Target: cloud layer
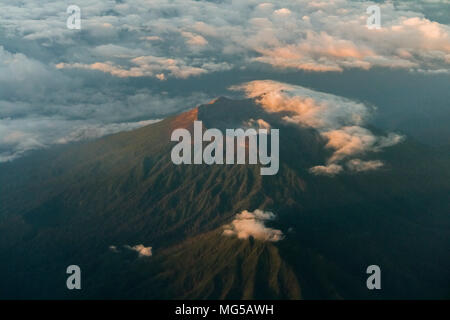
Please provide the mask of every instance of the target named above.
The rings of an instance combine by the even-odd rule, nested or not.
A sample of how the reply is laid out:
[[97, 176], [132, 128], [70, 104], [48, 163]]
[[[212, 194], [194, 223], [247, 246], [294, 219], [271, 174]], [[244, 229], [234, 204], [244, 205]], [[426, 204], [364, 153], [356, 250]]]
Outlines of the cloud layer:
[[[429, 20], [420, 12], [413, 11], [422, 8], [416, 4], [409, 9], [407, 4], [396, 5], [389, 2], [381, 4], [382, 28], [378, 30], [371, 30], [366, 27], [367, 16], [366, 9], [374, 2], [338, 0], [317, 2], [302, 0], [291, 1], [284, 0], [271, 3], [266, 1], [223, 1], [217, 2], [176, 0], [172, 1], [157, 0], [153, 1], [100, 1], [95, 3], [85, 0], [77, 1], [82, 13], [82, 28], [90, 39], [103, 38], [101, 45], [91, 46], [81, 61], [62, 61], [61, 67], [77, 67], [98, 70], [122, 77], [167, 75], [177, 77], [186, 77], [214, 71], [252, 61], [269, 64], [276, 67], [320, 71], [340, 71], [346, 68], [357, 68], [368, 69], [376, 66], [433, 71], [447, 69], [450, 61], [450, 30], [448, 25]], [[32, 1], [25, 1], [22, 7], [7, 5], [4, 11], [12, 14], [3, 14], [6, 29], [9, 33], [18, 34], [29, 40], [41, 40], [48, 44], [74, 44], [77, 38], [76, 34], [65, 27], [65, 4], [52, 2], [37, 5]], [[121, 32], [129, 33], [140, 42], [133, 41], [133, 46], [103, 43], [118, 40]]]
[[205, 94], [192, 92], [189, 96], [173, 96], [147, 88], [132, 88], [112, 84], [108, 86], [101, 86], [102, 81], [82, 77], [76, 74], [71, 76], [59, 72], [57, 68], [20, 53], [13, 53], [0, 46], [0, 162], [13, 160], [23, 155], [28, 151], [46, 147], [53, 144], [97, 138], [103, 135], [134, 129], [154, 122], [159, 118], [187, 107], [192, 107], [208, 98]]
[[225, 226], [223, 234], [225, 236], [235, 236], [240, 239], [247, 239], [252, 237], [258, 240], [265, 241], [276, 242], [285, 238], [281, 230], [270, 228], [265, 226], [265, 222], [276, 219], [274, 213], [257, 209], [252, 212], [245, 210], [236, 215], [235, 219], [230, 224]]
[[285, 0], [271, 2], [254, 0], [242, 1], [232, 1], [154, 0], [96, 1], [80, 0], [76, 3], [81, 9], [82, 31], [69, 30], [66, 26], [66, 4], [52, 1], [37, 4], [30, 0], [25, 0], [20, 7], [13, 4], [5, 5], [0, 16], [7, 35], [37, 42], [48, 47], [58, 47], [66, 53], [51, 59], [58, 68], [77, 68], [105, 72], [117, 77], [154, 77], [161, 80], [171, 77], [185, 78], [232, 68], [248, 66], [252, 62], [267, 64], [279, 69], [294, 69], [320, 72], [327, 71], [341, 71], [347, 68], [369, 69], [375, 67], [399, 68], [430, 72], [448, 72], [450, 61], [450, 25], [430, 20], [424, 14], [427, 2], [409, 5], [405, 2], [393, 3], [380, 3], [382, 22], [381, 29], [373, 30], [366, 27], [368, 15], [365, 10], [375, 2], [366, 1], [335, 0], [331, 1]]

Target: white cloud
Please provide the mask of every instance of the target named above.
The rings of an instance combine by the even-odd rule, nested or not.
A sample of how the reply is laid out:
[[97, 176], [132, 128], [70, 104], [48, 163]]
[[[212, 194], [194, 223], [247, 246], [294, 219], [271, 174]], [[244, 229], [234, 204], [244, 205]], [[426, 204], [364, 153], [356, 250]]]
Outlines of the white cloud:
[[326, 147], [336, 150], [332, 156], [327, 162], [332, 163], [354, 155], [362, 154], [370, 150], [375, 150], [374, 147], [378, 139], [377, 137], [372, 134], [369, 130], [358, 126], [346, 126], [341, 128], [325, 132], [321, 134], [328, 139]]
[[269, 123], [262, 119], [256, 119], [251, 118], [251, 119], [243, 123], [245, 128], [264, 129], [270, 129], [271, 127], [271, 125]]
[[276, 11], [275, 9], [274, 14], [279, 15], [290, 15], [291, 13], [292, 12], [288, 9], [286, 8], [282, 8], [277, 10]]
[[[12, 130], [0, 137], [0, 163], [3, 162], [11, 161], [24, 154], [29, 151], [43, 148], [46, 146], [41, 141], [32, 135], [19, 130]], [[0, 132], [4, 131], [0, 127]]]
[[384, 148], [392, 146], [397, 144], [401, 142], [405, 139], [405, 137], [401, 135], [393, 133], [387, 133], [389, 134], [385, 137], [380, 137], [376, 146], [375, 147], [376, 150], [378, 151]]
[[83, 125], [77, 128], [71, 132], [67, 135], [57, 140], [56, 143], [62, 144], [77, 141], [89, 140], [99, 138], [103, 136], [123, 131], [129, 131], [161, 121], [159, 118], [154, 120], [150, 120], [134, 122], [118, 123], [113, 123], [102, 125], [103, 124], [89, 125]]
[[[367, 17], [361, 13], [361, 8], [367, 8], [370, 3], [345, 1], [339, 1], [332, 3], [310, 3], [305, 9], [303, 0], [291, 4], [291, 12], [296, 13], [291, 19], [284, 17], [287, 21], [271, 25], [271, 35], [278, 41], [259, 39], [250, 47], [261, 55], [253, 60], [273, 65], [278, 68], [299, 69], [318, 72], [331, 71], [340, 71], [350, 68], [369, 69], [375, 67], [383, 67], [416, 70], [422, 69], [431, 70], [445, 70], [449, 71], [447, 57], [450, 52], [450, 26], [423, 18], [423, 14], [410, 11], [396, 9], [394, 5], [390, 3], [380, 4], [382, 15], [382, 28], [378, 30], [371, 30], [364, 28]], [[297, 31], [288, 31], [289, 27]]]
[[308, 89], [303, 87], [269, 80], [258, 80], [231, 87], [232, 90], [243, 90], [248, 98], [254, 98], [267, 111], [273, 113], [281, 113], [285, 114], [283, 119], [288, 122], [298, 124], [302, 126], [311, 127], [320, 130], [327, 130], [337, 128], [347, 124], [361, 124], [370, 113], [369, 109], [364, 105], [341, 97]]
[[103, 123], [92, 123], [88, 124], [84, 121], [67, 120], [59, 118], [38, 117], [36, 118], [12, 119], [8, 118], [4, 119], [0, 119], [0, 162], [11, 161], [26, 154], [30, 151], [45, 148], [55, 144], [60, 144], [78, 141], [94, 139], [110, 134], [118, 132], [132, 130], [161, 120], [151, 120], [134, 122], [102, 124]]
[[63, 85], [68, 83], [68, 79], [61, 75], [53, 72], [52, 68], [37, 60], [29, 57], [21, 53], [14, 53], [7, 51], [4, 47], [0, 45], [0, 100], [4, 97], [10, 97], [15, 102], [24, 98], [28, 98], [32, 97], [36, 99], [41, 98], [42, 94], [47, 91], [50, 86], [56, 89], [62, 89]]
[[224, 226], [224, 230], [223, 235], [228, 236], [235, 236], [241, 239], [248, 239], [250, 236], [258, 240], [276, 242], [285, 238], [281, 230], [270, 228], [265, 226], [265, 221], [275, 220], [275, 215], [271, 212], [257, 209], [252, 212], [245, 210], [236, 215], [235, 219], [228, 225]]
[[[189, 0], [162, 0], [148, 1], [144, 0], [104, 1], [94, 2], [86, 0], [78, 0], [77, 4], [82, 10], [82, 28], [91, 41], [100, 42], [109, 50], [102, 50], [103, 59], [91, 61], [101, 49], [79, 43], [85, 54], [67, 55], [63, 65], [74, 66], [101, 64], [110, 64], [123, 70], [127, 64], [133, 64], [133, 59], [144, 56], [172, 59], [185, 68], [199, 68], [196, 59], [203, 59], [202, 64], [225, 64], [235, 67], [245, 66], [251, 61], [259, 61], [283, 69], [287, 68], [314, 71], [341, 71], [348, 68], [369, 69], [375, 67], [381, 67], [417, 70], [449, 70], [450, 38], [450, 26], [425, 17], [422, 4], [402, 2], [397, 5], [391, 2], [379, 3], [382, 14], [382, 29], [370, 31], [366, 26], [367, 15], [364, 10], [374, 2], [344, 0], [312, 2], [308, 0], [282, 0], [271, 3], [263, 0], [210, 2]], [[23, 0], [20, 7], [13, 3], [4, 5], [0, 13], [2, 25], [9, 37], [18, 37], [40, 42], [46, 46], [59, 45], [76, 45], [80, 33], [69, 31], [65, 24], [65, 4], [46, 1], [38, 3], [31, 0]], [[138, 77], [147, 76], [147, 71], [137, 72], [110, 72], [115, 76]], [[120, 36], [124, 31], [132, 35], [128, 40]], [[119, 45], [127, 49], [128, 45], [134, 46], [123, 54], [124, 49], [116, 50]], [[126, 60], [119, 63], [111, 60], [120, 56]], [[206, 73], [216, 69], [205, 69]], [[55, 64], [61, 63], [55, 58]], [[187, 73], [190, 77], [196, 73]], [[446, 4], [442, 2], [443, 11]]]
[[332, 156], [327, 162], [331, 163], [356, 155], [363, 154], [367, 152], [378, 152], [387, 147], [390, 147], [399, 143], [404, 140], [404, 136], [390, 132], [386, 137], [376, 136], [373, 133], [366, 129], [358, 126], [348, 126], [337, 129], [321, 133], [328, 139], [327, 147], [336, 150]]
[[64, 63], [58, 63], [56, 66], [57, 69], [74, 69], [74, 68], [90, 70], [95, 70], [107, 73], [121, 78], [134, 77], [155, 77], [161, 80], [166, 78], [166, 74], [178, 78], [185, 79], [193, 76], [197, 76], [214, 71], [227, 70], [231, 68], [227, 63], [198, 63], [197, 66], [188, 65], [182, 60], [151, 56], [140, 56], [132, 59], [130, 62], [135, 65], [128, 68], [123, 66], [117, 65], [110, 61], [88, 64], [74, 63], [70, 64]]
[[208, 42], [203, 36], [195, 34], [190, 32], [183, 31], [181, 32], [182, 36], [186, 38], [186, 42], [190, 45], [195, 46], [203, 46], [207, 44], [208, 44]]

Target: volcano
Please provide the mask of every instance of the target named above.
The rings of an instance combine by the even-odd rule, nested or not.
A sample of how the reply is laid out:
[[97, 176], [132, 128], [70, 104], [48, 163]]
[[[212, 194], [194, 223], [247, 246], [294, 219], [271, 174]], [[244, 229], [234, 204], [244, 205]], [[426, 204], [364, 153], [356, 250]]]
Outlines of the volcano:
[[[376, 154], [387, 164], [379, 170], [363, 172], [347, 172], [334, 176], [312, 174], [311, 168], [327, 161], [332, 154], [322, 133], [310, 127], [294, 125], [283, 120], [283, 115], [263, 109], [256, 99], [233, 100], [222, 97], [211, 102], [137, 130], [110, 135], [96, 140], [52, 147], [0, 166], [0, 298], [81, 299], [345, 299], [449, 298], [450, 271], [450, 205], [448, 201], [450, 186], [449, 151], [432, 149], [409, 139]], [[272, 176], [260, 176], [260, 165], [174, 165], [171, 160], [171, 133], [180, 127], [192, 131], [195, 120], [201, 121], [206, 128], [225, 129], [258, 126], [264, 122], [280, 131], [279, 172]], [[66, 289], [66, 267], [74, 264], [80, 266], [83, 276], [81, 291]], [[368, 291], [366, 267], [378, 264], [382, 271], [382, 290]], [[263, 237], [272, 232], [276, 237]]]

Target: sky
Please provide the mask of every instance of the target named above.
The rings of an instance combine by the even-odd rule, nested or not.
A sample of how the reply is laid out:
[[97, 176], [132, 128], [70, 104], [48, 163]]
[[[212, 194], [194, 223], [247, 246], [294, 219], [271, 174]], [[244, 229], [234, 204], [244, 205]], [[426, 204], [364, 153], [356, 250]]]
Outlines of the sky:
[[[221, 95], [234, 97], [245, 96], [245, 90], [229, 90], [238, 86], [245, 88], [253, 81], [274, 81], [292, 86], [299, 95], [318, 97], [321, 92], [330, 94], [329, 99], [339, 101], [344, 98], [378, 111], [372, 117], [374, 123], [384, 129], [400, 131], [426, 142], [449, 144], [450, 58], [450, 0], [404, 1], [357, 1], [341, 0], [319, 1], [293, 0], [267, 1], [247, 0], [235, 1], [143, 0], [5, 1], [0, 2], [0, 162], [11, 161], [34, 150], [57, 144], [95, 138], [115, 132], [134, 129], [206, 102]], [[81, 10], [81, 30], [67, 28], [68, 5], [77, 5]], [[367, 28], [367, 7], [378, 4], [381, 15], [381, 29]]]

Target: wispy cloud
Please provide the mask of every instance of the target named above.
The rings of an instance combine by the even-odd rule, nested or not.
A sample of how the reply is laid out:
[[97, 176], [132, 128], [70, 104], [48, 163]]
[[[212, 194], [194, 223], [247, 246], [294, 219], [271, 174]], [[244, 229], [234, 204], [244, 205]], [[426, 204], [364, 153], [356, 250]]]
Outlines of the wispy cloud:
[[[366, 26], [365, 8], [374, 3], [369, 1], [348, 1], [344, 0], [320, 2], [282, 0], [271, 3], [264, 0], [248, 1], [196, 1], [174, 0], [137, 1], [125, 0], [119, 2], [78, 0], [77, 5], [81, 8], [85, 42], [77, 43], [79, 35], [67, 29], [63, 18], [66, 4], [47, 1], [37, 4], [30, 0], [25, 0], [18, 6], [13, 3], [6, 5], [0, 14], [3, 26], [10, 37], [22, 37], [30, 41], [37, 41], [48, 46], [83, 46], [81, 55], [65, 54], [59, 66], [100, 70], [118, 77], [153, 77], [161, 73], [178, 77], [171, 69], [175, 65], [164, 62], [171, 59], [179, 69], [192, 71], [184, 73], [185, 77], [194, 76], [201, 72], [213, 72], [225, 66], [234, 67], [246, 66], [253, 61], [271, 65], [280, 69], [298, 69], [318, 72], [339, 71], [350, 68], [367, 69], [380, 67], [430, 71], [437, 70], [449, 70], [450, 52], [450, 25], [430, 20], [423, 13], [425, 6], [403, 2], [397, 6], [392, 2], [378, 3], [382, 13], [382, 29], [370, 31]], [[141, 57], [152, 57], [152, 63], [141, 64], [135, 60]], [[119, 46], [130, 49], [117, 51]], [[161, 71], [156, 73], [151, 68], [157, 68]], [[134, 65], [126, 69], [126, 64]]]

